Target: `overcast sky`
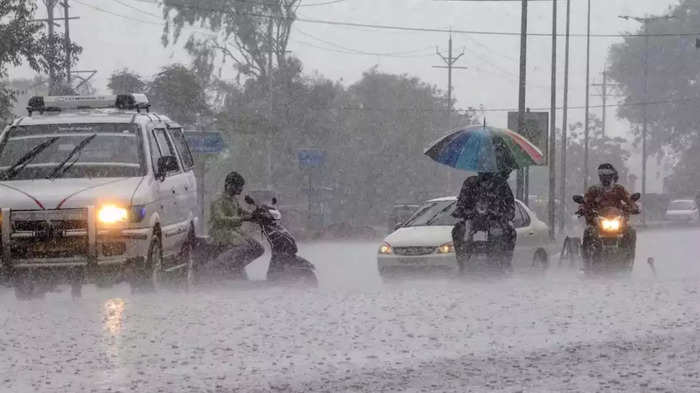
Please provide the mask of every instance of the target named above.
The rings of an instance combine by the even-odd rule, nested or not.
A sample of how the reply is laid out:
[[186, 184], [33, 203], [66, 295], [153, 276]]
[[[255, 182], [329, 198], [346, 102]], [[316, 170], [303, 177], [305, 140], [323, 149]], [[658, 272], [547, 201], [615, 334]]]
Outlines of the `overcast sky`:
[[[446, 54], [448, 33], [395, 31], [312, 23], [296, 21], [288, 49], [303, 61], [306, 72], [317, 72], [328, 78], [350, 84], [358, 80], [363, 72], [376, 65], [380, 71], [411, 74], [445, 89], [447, 84], [446, 70], [431, 67], [443, 63], [435, 53], [436, 46]], [[71, 22], [71, 35], [84, 49], [78, 68], [99, 70], [94, 86], [106, 93], [106, 80], [113, 70], [126, 67], [150, 78], [161, 66], [174, 62], [188, 63], [188, 58], [180, 46], [163, 47], [161, 43], [162, 23], [161, 10], [155, 0], [70, 0], [72, 15], [81, 17]], [[421, 0], [349, 0], [323, 5], [328, 0], [305, 0], [298, 14], [302, 18], [373, 24], [478, 31], [520, 32], [520, 3], [516, 1], [492, 2]], [[483, 107], [490, 110], [517, 108], [517, 90], [519, 47], [519, 36], [454, 34], [454, 51], [466, 53], [457, 65], [469, 68], [455, 71], [453, 81], [458, 108]], [[621, 14], [640, 16], [665, 13], [678, 0], [591, 0], [592, 33], [614, 34], [635, 31], [639, 23], [618, 19]], [[534, 108], [548, 108], [550, 101], [551, 37], [533, 36], [528, 39], [528, 73], [527, 106]], [[583, 106], [585, 99], [586, 38], [579, 35], [571, 38], [570, 106]], [[529, 9], [529, 32], [534, 33], [551, 33], [552, 1], [531, 1]], [[600, 82], [609, 47], [622, 38], [591, 38], [591, 82]], [[586, 0], [571, 0], [571, 30], [573, 34], [586, 34]], [[608, 126], [612, 134], [625, 135], [629, 129], [628, 123], [615, 119], [615, 110], [610, 108]], [[559, 39], [559, 106], [562, 98], [564, 37]], [[506, 126], [506, 112], [490, 111], [485, 113], [490, 124]], [[559, 31], [564, 33], [566, 0], [559, 0]], [[34, 74], [25, 66], [11, 71], [10, 77], [30, 77]], [[584, 110], [570, 110], [570, 123], [583, 120]], [[591, 88], [591, 105], [601, 105], [598, 88]], [[600, 108], [594, 108], [593, 112], [600, 115]], [[46, 14], [42, 3], [40, 15]]]

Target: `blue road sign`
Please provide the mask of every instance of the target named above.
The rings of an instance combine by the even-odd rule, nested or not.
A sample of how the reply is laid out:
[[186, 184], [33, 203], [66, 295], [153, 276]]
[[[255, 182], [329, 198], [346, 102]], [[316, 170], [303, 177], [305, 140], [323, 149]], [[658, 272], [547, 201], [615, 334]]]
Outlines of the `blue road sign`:
[[186, 139], [192, 153], [205, 154], [219, 153], [225, 149], [226, 145], [220, 132], [216, 131], [189, 131], [185, 133]]
[[316, 168], [320, 167], [324, 165], [326, 161], [326, 151], [319, 149], [300, 149], [297, 153], [300, 168], [304, 169], [309, 168]]

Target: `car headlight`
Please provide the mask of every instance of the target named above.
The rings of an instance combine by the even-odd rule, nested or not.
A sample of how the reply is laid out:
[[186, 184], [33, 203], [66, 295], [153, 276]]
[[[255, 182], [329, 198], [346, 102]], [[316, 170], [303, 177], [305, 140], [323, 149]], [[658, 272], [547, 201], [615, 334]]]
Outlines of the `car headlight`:
[[609, 219], [605, 219], [605, 218], [600, 221], [601, 227], [602, 230], [608, 232], [614, 232], [619, 231], [621, 226], [621, 222], [619, 218]]
[[383, 243], [380, 247], [378, 253], [384, 255], [389, 255], [393, 253], [392, 247], [387, 243]]
[[124, 222], [128, 222], [127, 221], [129, 217], [129, 212], [127, 209], [123, 208], [113, 205], [103, 205], [99, 210], [97, 216], [99, 222], [106, 224], [112, 224]]
[[437, 253], [440, 254], [450, 254], [455, 252], [454, 246], [452, 242], [441, 245], [437, 249]]

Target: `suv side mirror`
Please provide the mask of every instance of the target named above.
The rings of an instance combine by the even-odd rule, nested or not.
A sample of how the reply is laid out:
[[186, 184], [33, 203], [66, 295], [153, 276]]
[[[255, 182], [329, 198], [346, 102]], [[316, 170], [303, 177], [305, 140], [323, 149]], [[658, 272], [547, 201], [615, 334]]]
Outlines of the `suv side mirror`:
[[583, 204], [584, 202], [584, 197], [580, 195], [574, 195], [572, 198], [574, 202], [575, 202], [579, 204]]
[[157, 172], [156, 176], [162, 179], [164, 179], [168, 172], [175, 171], [179, 170], [179, 165], [175, 156], [163, 156], [158, 159], [157, 164]]
[[637, 201], [641, 198], [641, 194], [639, 193], [635, 193], [630, 196], [631, 200], [636, 202]]
[[271, 202], [273, 206], [274, 205], [277, 205], [278, 201], [276, 197], [273, 197]]

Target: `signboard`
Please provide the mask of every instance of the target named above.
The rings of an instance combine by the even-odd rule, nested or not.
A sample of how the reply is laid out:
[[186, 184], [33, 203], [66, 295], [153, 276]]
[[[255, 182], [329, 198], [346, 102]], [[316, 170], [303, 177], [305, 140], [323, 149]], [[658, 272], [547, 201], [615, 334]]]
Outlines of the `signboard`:
[[319, 149], [299, 149], [297, 153], [300, 168], [304, 169], [311, 168], [316, 168], [321, 167], [325, 164], [326, 160], [326, 151]]
[[524, 130], [518, 130], [518, 112], [508, 112], [508, 128], [513, 131], [518, 132], [536, 146], [541, 152], [545, 158], [545, 165], [547, 165], [548, 157], [549, 118], [549, 112], [524, 112], [524, 120], [525, 126]]
[[201, 154], [209, 154], [218, 153], [226, 149], [226, 145], [220, 132], [216, 131], [187, 131], [185, 134], [186, 139], [192, 153]]

